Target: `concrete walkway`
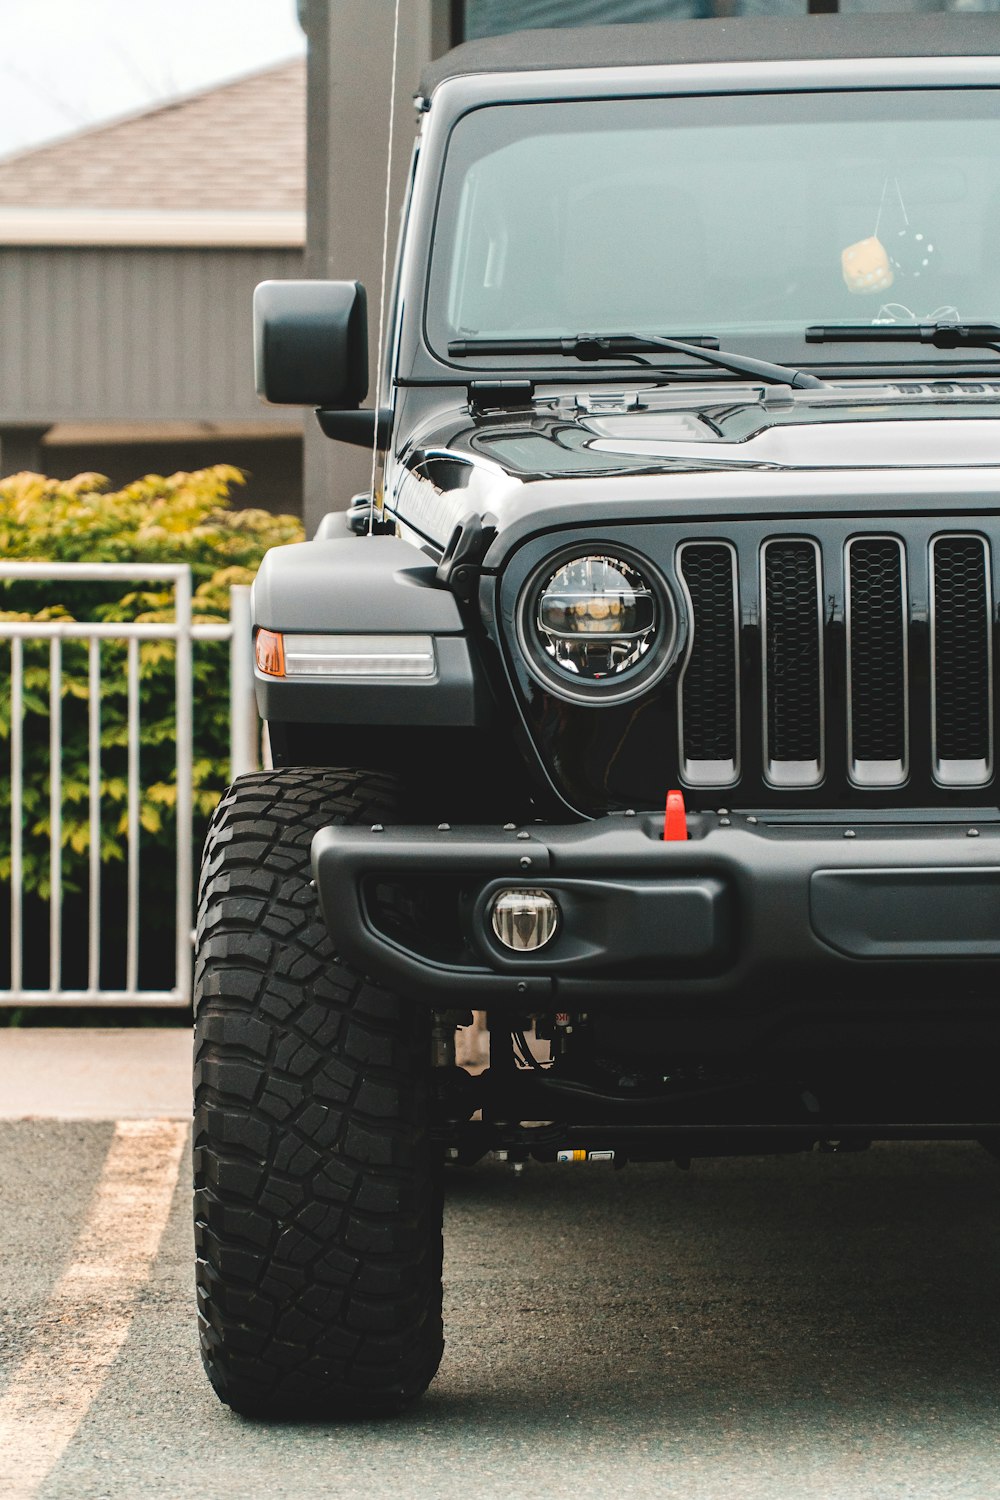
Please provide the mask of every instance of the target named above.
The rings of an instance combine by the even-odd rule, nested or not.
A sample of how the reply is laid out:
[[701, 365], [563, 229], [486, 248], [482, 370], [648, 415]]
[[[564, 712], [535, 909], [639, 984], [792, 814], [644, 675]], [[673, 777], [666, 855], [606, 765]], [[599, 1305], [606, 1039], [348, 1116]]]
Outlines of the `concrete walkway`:
[[191, 1035], [188, 1028], [54, 1028], [0, 1029], [0, 1119], [101, 1120], [138, 1119], [189, 1119], [191, 1114]]

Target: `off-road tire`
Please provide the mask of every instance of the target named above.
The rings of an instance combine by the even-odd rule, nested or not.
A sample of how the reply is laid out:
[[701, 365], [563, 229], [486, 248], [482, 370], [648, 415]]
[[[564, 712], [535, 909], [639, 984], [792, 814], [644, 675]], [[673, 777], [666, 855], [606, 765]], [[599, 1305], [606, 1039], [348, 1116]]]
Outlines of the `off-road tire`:
[[328, 824], [390, 822], [398, 791], [392, 777], [364, 772], [289, 769], [242, 777], [228, 790], [214, 816], [206, 842], [199, 903], [195, 977], [195, 1227], [201, 1348], [206, 1371], [221, 1401], [247, 1416], [316, 1418], [396, 1409], [425, 1391], [441, 1358], [441, 1172], [430, 1138], [429, 1018], [423, 1009], [389, 993], [340, 961], [329, 940], [311, 883], [310, 846], [315, 830]]

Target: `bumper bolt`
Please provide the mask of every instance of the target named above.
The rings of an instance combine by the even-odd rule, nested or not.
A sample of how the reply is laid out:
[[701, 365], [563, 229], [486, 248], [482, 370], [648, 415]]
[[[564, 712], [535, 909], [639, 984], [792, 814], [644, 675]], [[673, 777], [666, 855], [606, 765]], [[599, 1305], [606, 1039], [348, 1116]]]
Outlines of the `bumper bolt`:
[[756, 816], [752, 815], [748, 815], [746, 820], [749, 825], [757, 825], [759, 820]]
[[516, 828], [516, 824], [509, 822], [503, 825], [503, 831], [514, 831]]
[[522, 994], [527, 993], [528, 987], [527, 983], [523, 981], [517, 982], [516, 989], [517, 993]]
[[967, 837], [979, 837], [979, 830], [975, 828], [970, 828], [967, 832]]
[[380, 832], [384, 831], [384, 825], [377, 823], [371, 826], [371, 830], [373, 833]]
[[517, 833], [516, 837], [520, 840], [527, 840], [530, 838], [530, 834], [527, 830], [522, 830]]
[[727, 827], [731, 826], [731, 819], [728, 817], [720, 817], [720, 826]]
[[440, 823], [437, 827], [437, 831], [450, 831], [451, 825], [448, 823]]
[[852, 839], [856, 837], [856, 832], [852, 829], [848, 829], [844, 831], [844, 838]]
[[519, 864], [522, 869], [529, 869], [532, 863], [531, 857], [527, 856], [522, 856], [519, 861]]

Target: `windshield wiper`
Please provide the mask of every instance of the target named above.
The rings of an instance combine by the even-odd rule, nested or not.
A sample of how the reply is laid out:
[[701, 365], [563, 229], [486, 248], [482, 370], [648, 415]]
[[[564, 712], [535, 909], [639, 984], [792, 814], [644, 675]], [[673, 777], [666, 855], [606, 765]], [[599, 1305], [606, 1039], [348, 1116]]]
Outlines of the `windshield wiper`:
[[826, 383], [809, 373], [769, 362], [720, 351], [717, 339], [711, 336], [684, 341], [656, 335], [621, 335], [605, 336], [582, 334], [566, 338], [534, 339], [466, 339], [449, 342], [448, 355], [456, 358], [525, 355], [573, 357], [586, 362], [609, 358], [636, 357], [642, 353], [664, 349], [699, 359], [710, 365], [773, 383], [799, 388], [826, 388]]
[[974, 348], [987, 348], [1000, 352], [1000, 325], [992, 323], [963, 323], [943, 320], [924, 324], [857, 324], [814, 325], [806, 328], [805, 338], [808, 343], [861, 342], [909, 342], [930, 344], [941, 349]]

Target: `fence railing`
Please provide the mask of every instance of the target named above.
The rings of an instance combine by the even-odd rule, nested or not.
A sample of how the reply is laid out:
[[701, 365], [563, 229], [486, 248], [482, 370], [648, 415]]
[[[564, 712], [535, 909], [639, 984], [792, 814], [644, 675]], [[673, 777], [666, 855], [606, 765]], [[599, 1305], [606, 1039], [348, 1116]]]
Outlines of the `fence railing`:
[[[161, 622], [0, 621], [0, 642], [10, 642], [10, 986], [0, 990], [0, 1006], [129, 1006], [182, 1007], [190, 1003], [192, 968], [194, 694], [193, 647], [197, 641], [229, 641], [230, 780], [258, 766], [259, 729], [253, 691], [249, 587], [232, 588], [229, 623], [193, 624], [191, 574], [188, 565], [59, 564], [0, 561], [0, 580], [85, 583], [124, 582], [170, 584], [174, 593], [174, 620]], [[140, 646], [143, 641], [172, 641], [175, 645], [176, 797], [174, 976], [172, 985], [155, 988], [140, 985], [140, 955], [143, 924], [140, 896], [141, 829], [140, 692]], [[63, 982], [63, 647], [65, 642], [85, 643], [87, 655], [87, 728], [88, 912], [85, 986], [68, 989]], [[24, 987], [26, 936], [24, 903], [25, 643], [48, 643], [49, 676], [49, 819], [48, 986]], [[102, 932], [102, 727], [103, 649], [106, 642], [124, 643], [127, 717], [125, 821], [126, 907], [123, 986], [101, 987], [101, 971], [106, 934]]]

